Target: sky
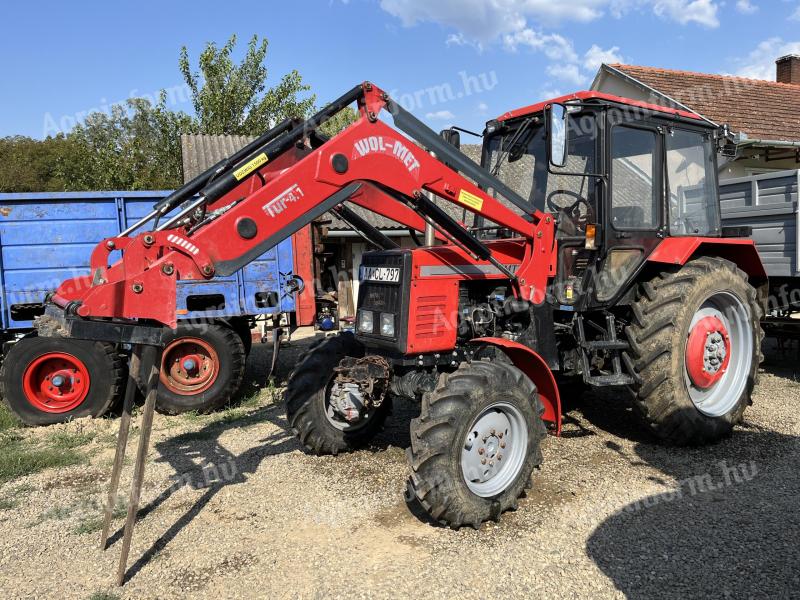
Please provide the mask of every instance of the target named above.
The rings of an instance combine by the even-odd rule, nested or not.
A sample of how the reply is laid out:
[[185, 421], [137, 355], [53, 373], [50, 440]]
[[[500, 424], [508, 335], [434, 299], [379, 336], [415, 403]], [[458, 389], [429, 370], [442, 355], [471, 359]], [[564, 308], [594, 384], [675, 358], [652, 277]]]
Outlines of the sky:
[[239, 37], [239, 56], [253, 33], [268, 39], [268, 84], [275, 84], [283, 74], [296, 68], [322, 105], [364, 79], [373, 81], [437, 130], [454, 124], [480, 131], [486, 121], [512, 109], [589, 86], [601, 62], [616, 62], [774, 80], [774, 59], [789, 53], [800, 53], [800, 0], [418, 0], [296, 0], [292, 2], [195, 1], [35, 2], [8, 2], [0, 6], [0, 136], [23, 135], [40, 138], [68, 130], [93, 110], [108, 111], [110, 105], [136, 96], [155, 97], [161, 89], [167, 89], [170, 109], [192, 111], [178, 67], [179, 50], [185, 45], [194, 61], [208, 41], [222, 45], [233, 33]]

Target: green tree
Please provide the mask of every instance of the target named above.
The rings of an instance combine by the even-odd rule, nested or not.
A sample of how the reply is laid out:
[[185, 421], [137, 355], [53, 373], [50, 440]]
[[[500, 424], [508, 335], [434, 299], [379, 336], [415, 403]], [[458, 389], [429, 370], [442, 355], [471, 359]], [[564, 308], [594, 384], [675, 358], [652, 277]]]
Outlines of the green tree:
[[68, 143], [64, 135], [54, 136], [41, 141], [22, 136], [13, 136], [0, 139], [0, 192], [16, 192], [64, 191], [66, 185], [59, 171], [59, 165], [68, 152]]
[[357, 111], [351, 107], [345, 107], [345, 108], [323, 124], [320, 128], [321, 132], [330, 137], [338, 133], [354, 122], [360, 117]]
[[183, 47], [180, 54], [179, 65], [182, 74], [191, 91], [196, 123], [200, 132], [207, 134], [259, 135], [285, 118], [294, 116], [307, 117], [314, 108], [315, 98], [313, 94], [304, 96], [310, 89], [295, 70], [283, 76], [277, 85], [268, 88], [266, 83], [268, 72], [264, 64], [268, 45], [266, 38], [258, 42], [258, 36], [254, 35], [248, 44], [246, 55], [239, 65], [235, 64], [231, 56], [236, 45], [237, 38], [234, 34], [223, 47], [219, 48], [213, 43], [208, 43], [199, 56], [199, 72], [192, 70], [187, 48]]
[[163, 91], [155, 107], [147, 100], [139, 98], [128, 100], [125, 106], [115, 105], [109, 114], [97, 112], [90, 115], [67, 136], [69, 151], [59, 164], [59, 172], [68, 189], [79, 190], [138, 190], [174, 188], [182, 183], [182, 172], [180, 138], [181, 134], [195, 132], [196, 127], [191, 117], [183, 112], [172, 111], [166, 108], [166, 95]]

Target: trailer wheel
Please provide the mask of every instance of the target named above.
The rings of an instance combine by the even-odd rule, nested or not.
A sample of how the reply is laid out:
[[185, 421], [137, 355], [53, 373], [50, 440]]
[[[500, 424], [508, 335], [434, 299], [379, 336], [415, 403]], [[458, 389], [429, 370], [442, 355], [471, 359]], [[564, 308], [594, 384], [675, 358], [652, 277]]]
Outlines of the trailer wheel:
[[762, 312], [754, 289], [748, 282], [746, 274], [729, 261], [714, 257], [703, 257], [689, 262], [674, 272], [665, 273], [642, 285], [633, 309], [634, 317], [626, 332], [632, 348], [631, 361], [641, 382], [634, 387], [635, 402], [646, 423], [663, 441], [676, 445], [698, 445], [715, 442], [730, 434], [735, 424], [740, 421], [747, 406], [752, 403], [751, 394], [757, 379], [763, 333], [759, 323]]
[[[189, 324], [179, 323], [178, 328], [170, 333], [165, 341], [157, 400], [157, 408], [161, 413], [175, 415], [190, 411], [206, 413], [226, 403], [238, 391], [244, 375], [246, 360], [245, 350], [241, 337], [229, 327], [214, 323]], [[145, 379], [140, 373], [139, 382], [141, 387]]]
[[502, 362], [474, 362], [462, 364], [454, 373], [441, 375], [434, 391], [424, 395], [420, 417], [411, 421], [411, 445], [407, 453], [412, 472], [408, 483], [409, 499], [416, 499], [435, 522], [455, 528], [468, 524], [476, 529], [486, 520], [497, 520], [504, 511], [516, 508], [519, 497], [530, 484], [532, 471], [542, 463], [541, 444], [546, 435], [546, 429], [541, 417], [543, 410], [535, 385], [515, 366]]
[[49, 425], [87, 416], [96, 417], [102, 416], [118, 398], [122, 387], [123, 373], [123, 363], [112, 345], [96, 342], [53, 337], [39, 337], [34, 334], [26, 337], [11, 346], [0, 369], [0, 394], [11, 410], [27, 425]]
[[286, 396], [287, 415], [289, 423], [306, 451], [318, 455], [333, 455], [354, 450], [368, 443], [381, 428], [390, 410], [391, 402], [387, 396], [378, 408], [373, 408], [361, 421], [352, 424], [337, 418], [330, 407], [329, 398], [334, 377], [333, 370], [345, 356], [362, 357], [365, 351], [352, 335], [343, 334], [325, 338], [312, 346], [308, 352], [302, 357], [287, 383]]

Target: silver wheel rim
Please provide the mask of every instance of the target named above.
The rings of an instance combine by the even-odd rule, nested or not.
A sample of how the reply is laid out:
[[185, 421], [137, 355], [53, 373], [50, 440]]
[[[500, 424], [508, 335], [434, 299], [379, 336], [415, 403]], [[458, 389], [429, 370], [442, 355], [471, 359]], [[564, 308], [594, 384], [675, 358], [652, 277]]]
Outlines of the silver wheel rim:
[[710, 417], [719, 417], [728, 413], [735, 407], [746, 387], [752, 364], [753, 333], [751, 328], [749, 307], [731, 292], [718, 292], [705, 301], [693, 316], [687, 335], [687, 339], [697, 323], [707, 317], [714, 317], [721, 321], [730, 336], [730, 357], [724, 373], [711, 387], [704, 389], [693, 382], [686, 364], [686, 350], [684, 354], [684, 378], [690, 398], [697, 409], [703, 414]]
[[486, 407], [470, 426], [462, 447], [461, 460], [462, 475], [470, 491], [480, 497], [493, 497], [505, 491], [517, 478], [524, 465], [528, 446], [528, 425], [520, 410], [515, 406], [507, 402], [498, 402]]
[[355, 423], [348, 422], [337, 415], [330, 403], [329, 399], [333, 383], [333, 380], [331, 380], [322, 399], [323, 404], [323, 408], [327, 421], [335, 428], [346, 433], [350, 433], [355, 432], [365, 427], [369, 422], [377, 409], [373, 408], [368, 410], [362, 419]]

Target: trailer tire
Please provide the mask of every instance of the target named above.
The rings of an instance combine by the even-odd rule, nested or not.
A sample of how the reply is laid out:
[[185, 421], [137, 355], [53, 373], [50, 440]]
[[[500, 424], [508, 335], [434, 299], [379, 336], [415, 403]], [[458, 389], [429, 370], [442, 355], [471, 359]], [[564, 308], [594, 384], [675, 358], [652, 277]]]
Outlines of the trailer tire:
[[[124, 373], [123, 361], [112, 345], [105, 343], [54, 337], [40, 337], [33, 333], [13, 344], [5, 357], [0, 368], [0, 393], [5, 403], [25, 424], [33, 426], [54, 424], [84, 417], [101, 417], [115, 403], [121, 393]], [[65, 382], [57, 387], [46, 384], [56, 377]]]
[[666, 443], [680, 446], [713, 443], [729, 435], [752, 400], [752, 391], [757, 381], [759, 365], [763, 359], [761, 344], [763, 337], [760, 321], [763, 311], [754, 288], [749, 283], [746, 274], [730, 261], [716, 257], [700, 257], [673, 271], [663, 273], [641, 285], [632, 307], [633, 317], [625, 332], [631, 347], [629, 361], [639, 381], [632, 389], [638, 411], [651, 430]]
[[382, 428], [391, 408], [391, 402], [388, 395], [361, 426], [351, 428], [334, 426], [326, 412], [327, 396], [334, 368], [347, 356], [362, 357], [365, 351], [352, 334], [342, 334], [322, 339], [314, 344], [300, 359], [296, 368], [289, 378], [285, 395], [288, 421], [306, 451], [316, 455], [334, 455], [355, 450], [370, 442]]
[[[463, 363], [455, 372], [441, 375], [434, 391], [424, 394], [420, 416], [411, 421], [411, 447], [406, 451], [412, 472], [408, 482], [408, 502], [417, 502], [437, 523], [456, 529], [467, 524], [477, 530], [484, 521], [499, 519], [501, 513], [517, 508], [518, 498], [530, 487], [532, 471], [542, 464], [541, 444], [546, 435], [546, 428], [541, 418], [544, 410], [533, 382], [513, 365], [500, 361], [484, 362]], [[494, 423], [501, 423], [500, 431], [495, 431]]]
[[[161, 414], [174, 415], [192, 411], [207, 413], [225, 404], [236, 394], [243, 380], [246, 363], [246, 354], [242, 339], [238, 333], [226, 325], [217, 323], [192, 324], [179, 322], [177, 329], [170, 332], [165, 341], [156, 407]], [[137, 380], [143, 392], [145, 378], [141, 372]], [[182, 361], [187, 361], [194, 366], [191, 370], [181, 368]]]

